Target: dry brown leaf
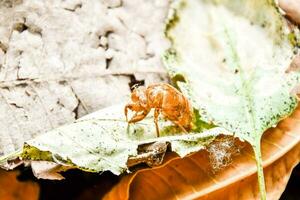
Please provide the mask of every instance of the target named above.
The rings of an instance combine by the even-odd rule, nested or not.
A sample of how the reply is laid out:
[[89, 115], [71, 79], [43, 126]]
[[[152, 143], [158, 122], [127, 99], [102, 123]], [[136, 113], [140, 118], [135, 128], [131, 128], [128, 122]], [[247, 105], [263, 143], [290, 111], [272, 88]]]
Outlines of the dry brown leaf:
[[138, 81], [146, 84], [166, 80], [166, 74], [163, 70], [159, 55], [168, 47], [168, 42], [164, 36], [164, 21], [167, 14], [169, 1], [142, 1], [124, 0], [100, 1], [96, 0], [86, 1], [77, 1], [51, 0], [47, 1], [15, 0], [0, 1], [0, 110], [2, 114], [0, 118], [0, 156], [8, 155], [23, 146], [24, 141], [28, 140], [41, 133], [64, 124], [69, 123], [82, 116], [99, 109], [125, 100], [130, 93], [130, 85]]
[[[141, 199], [145, 200], [152, 199], [203, 199], [207, 200], [224, 199], [260, 199], [259, 195], [255, 161], [251, 148], [248, 144], [238, 156], [234, 157], [232, 164], [221, 170], [215, 173], [212, 173], [207, 152], [201, 151], [180, 160], [175, 154], [167, 155], [168, 158], [164, 165], [151, 169], [146, 169], [140, 170], [132, 174], [124, 176], [120, 182], [105, 196], [106, 200], [115, 199]], [[267, 199], [273, 200], [278, 199], [284, 190], [294, 166], [298, 164], [300, 159], [300, 106], [299, 106], [292, 115], [278, 124], [278, 126], [269, 130], [264, 133], [262, 141], [262, 151], [267, 193]]]
[[39, 187], [37, 183], [30, 181], [26, 181], [22, 182], [16, 179], [19, 173], [18, 171], [12, 171], [8, 172], [0, 169], [0, 199], [3, 200], [37, 200], [39, 197]]
[[300, 24], [300, 11], [299, 13], [300, 5], [300, 1], [298, 0], [279, 0], [279, 6], [285, 11], [287, 16], [292, 20], [298, 24]]

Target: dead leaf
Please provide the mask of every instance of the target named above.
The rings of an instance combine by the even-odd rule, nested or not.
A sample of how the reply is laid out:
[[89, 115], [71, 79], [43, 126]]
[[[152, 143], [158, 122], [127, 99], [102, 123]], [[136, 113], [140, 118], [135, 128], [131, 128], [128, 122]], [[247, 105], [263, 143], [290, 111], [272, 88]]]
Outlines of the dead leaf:
[[166, 80], [166, 74], [161, 64], [160, 55], [168, 46], [168, 42], [164, 36], [163, 30], [165, 17], [167, 13], [169, 2], [165, 1], [160, 2], [148, 1], [137, 2], [130, 0], [125, 0], [120, 3], [113, 1], [59, 1], [14, 1], [10, 0], [0, 2], [0, 110], [2, 114], [0, 121], [0, 156], [5, 156], [22, 147], [24, 142], [42, 133], [64, 124], [69, 123], [82, 116], [99, 109], [125, 100], [130, 93], [129, 85], [139, 81], [146, 84]]
[[279, 0], [279, 5], [285, 12], [287, 16], [291, 18], [291, 20], [292, 20], [298, 24], [300, 24], [300, 15], [299, 11], [300, 9], [300, 4], [299, 0]]
[[292, 71], [299, 71], [300, 69], [300, 54], [298, 54], [292, 61], [292, 62], [289, 67], [286, 71], [288, 73]]
[[138, 149], [139, 154], [137, 156], [131, 157], [128, 158], [127, 165], [129, 167], [134, 166], [141, 163], [145, 163], [149, 166], [156, 166], [160, 165], [163, 161], [168, 146], [167, 142], [155, 142], [153, 143], [147, 144], [139, 146]]
[[285, 72], [298, 50], [298, 38], [299, 28], [287, 26], [290, 25], [281, 14], [273, 1], [263, 0], [244, 0], [240, 1], [220, 0], [216, 1], [194, 0], [186, 1], [182, 0], [172, 4], [171, 16], [166, 33], [172, 42], [172, 47], [165, 56], [167, 66], [170, 70], [171, 77], [176, 80], [176, 73], [184, 77], [186, 82], [176, 81], [177, 84], [183, 93], [193, 102], [193, 106], [198, 110], [203, 121], [212, 123], [233, 132], [235, 136], [250, 143], [253, 147], [257, 163], [258, 177], [262, 200], [266, 200], [265, 184], [260, 150], [261, 136], [269, 128], [275, 126], [281, 120], [291, 114], [297, 105], [297, 99], [290, 92], [300, 80], [300, 72]]
[[65, 178], [59, 173], [65, 171], [73, 168], [70, 166], [66, 166], [58, 165], [57, 163], [45, 161], [31, 161], [30, 163], [32, 170], [34, 176], [39, 179], [57, 180], [61, 180]]
[[128, 125], [123, 112], [125, 104], [121, 104], [105, 108], [81, 118], [74, 123], [57, 128], [39, 136], [31, 140], [26, 141], [22, 152], [18, 155], [25, 161], [49, 161], [91, 172], [97, 172], [110, 171], [117, 175], [127, 171], [129, 166], [143, 162], [149, 165], [156, 165], [160, 163], [168, 146], [162, 143], [168, 143], [173, 151], [177, 153], [182, 157], [205, 148], [210, 143], [214, 140], [217, 135], [232, 135], [232, 133], [224, 129], [216, 127], [211, 127], [207, 128], [205, 122], [197, 123], [196, 131], [189, 134], [180, 134], [180, 130], [175, 128], [171, 121], [159, 119], [159, 127], [161, 131], [161, 137], [156, 137], [156, 130], [153, 121], [153, 113], [150, 113], [143, 121]]
[[[144, 169], [123, 177], [121, 181], [105, 196], [106, 200], [112, 199], [116, 200], [121, 199], [141, 199], [145, 200], [152, 199], [203, 199], [207, 200], [220, 199], [260, 199], [257, 180], [255, 160], [250, 145], [248, 145], [242, 149], [241, 154], [234, 158], [232, 164], [214, 174], [211, 171], [211, 167], [209, 163], [208, 153], [203, 150], [185, 158], [180, 159], [173, 154], [169, 155], [169, 160], [162, 166], [151, 169]], [[287, 183], [293, 167], [299, 163], [300, 157], [300, 122], [300, 108], [299, 106], [292, 115], [278, 124], [277, 128], [272, 128], [264, 133], [262, 141], [262, 148], [263, 162], [267, 192], [267, 199], [273, 200], [278, 199], [284, 190]]]
[[26, 181], [22, 182], [17, 179], [17, 177], [19, 173], [18, 171], [10, 171], [8, 172], [0, 169], [0, 199], [7, 200], [38, 200], [39, 198], [39, 188], [38, 184], [32, 181]]

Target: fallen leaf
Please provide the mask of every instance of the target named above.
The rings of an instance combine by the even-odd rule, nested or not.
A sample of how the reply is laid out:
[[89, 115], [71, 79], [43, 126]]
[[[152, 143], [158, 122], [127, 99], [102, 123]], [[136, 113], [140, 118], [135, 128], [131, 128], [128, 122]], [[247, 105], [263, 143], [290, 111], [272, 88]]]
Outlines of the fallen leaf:
[[134, 166], [138, 164], [145, 163], [150, 167], [160, 165], [163, 161], [166, 151], [167, 153], [168, 143], [166, 142], [155, 142], [153, 143], [141, 145], [138, 148], [138, 155], [131, 157], [129, 157], [127, 162], [127, 166], [130, 167]]
[[1, 169], [0, 170], [0, 199], [7, 200], [38, 200], [39, 198], [39, 187], [37, 183], [32, 181], [20, 181], [16, 178], [19, 174], [19, 172], [17, 171], [5, 171]]
[[57, 180], [61, 180], [65, 178], [59, 173], [74, 168], [72, 167], [66, 166], [62, 166], [58, 164], [53, 162], [43, 161], [31, 161], [30, 164], [34, 176], [39, 179]]
[[[173, 154], [166, 156], [170, 158], [161, 166], [150, 169], [144, 169], [122, 177], [121, 181], [104, 197], [105, 200], [142, 199], [146, 200], [157, 199], [197, 199], [201, 200], [228, 199], [237, 199], [241, 200], [245, 199], [260, 199], [256, 174], [256, 167], [255, 160], [251, 146], [249, 144], [242, 149], [240, 154], [234, 157], [232, 163], [225, 168], [213, 173], [211, 166], [208, 153], [204, 150], [181, 159]], [[267, 199], [272, 200], [279, 199], [286, 186], [292, 170], [300, 161], [300, 106], [290, 117], [285, 119], [275, 128], [271, 128], [264, 133], [262, 140], [262, 154], [267, 193]]]
[[293, 60], [286, 72], [289, 73], [292, 71], [300, 71], [300, 54], [298, 54]]
[[103, 109], [82, 118], [71, 124], [55, 129], [26, 142], [20, 155], [23, 160], [44, 161], [50, 161], [64, 166], [78, 168], [86, 171], [95, 172], [110, 171], [115, 174], [118, 175], [128, 170], [128, 167], [142, 162], [147, 163], [151, 166], [159, 164], [162, 160], [164, 154], [167, 149], [164, 143], [170, 144], [172, 151], [176, 152], [182, 157], [194, 152], [201, 150], [214, 140], [216, 135], [222, 134], [227, 135], [233, 135], [224, 129], [216, 127], [208, 129], [199, 126], [206, 125], [202, 121], [197, 129], [198, 131], [202, 128], [202, 132], [192, 132], [189, 134], [181, 134], [179, 129], [169, 121], [160, 119], [159, 124], [161, 132], [161, 137], [157, 138], [152, 114], [149, 114], [143, 121], [133, 124], [128, 125], [123, 112], [125, 104], [121, 104]]
[[291, 30], [287, 23], [273, 2], [257, 0], [230, 1], [224, 0], [213, 2], [193, 0], [189, 1], [178, 1], [173, 4], [174, 9], [166, 32], [172, 43], [172, 48], [166, 56], [166, 64], [171, 70], [171, 76], [175, 78], [179, 74], [185, 77], [186, 82], [177, 81], [177, 85], [194, 102], [194, 107], [198, 109], [203, 120], [209, 122], [233, 132], [238, 137], [249, 142], [253, 147], [257, 163], [259, 184], [261, 193], [261, 198], [265, 199], [264, 177], [262, 168], [260, 147], [262, 133], [267, 129], [274, 126], [281, 120], [291, 114], [297, 104], [296, 96], [289, 93], [299, 81], [300, 76], [299, 72], [292, 71], [288, 74], [286, 71], [295, 55], [298, 48], [290, 38], [295, 35], [298, 29]]
[[300, 15], [299, 11], [300, 9], [300, 2], [297, 0], [279, 0], [279, 5], [285, 12], [288, 17], [292, 20], [298, 24], [300, 24]]

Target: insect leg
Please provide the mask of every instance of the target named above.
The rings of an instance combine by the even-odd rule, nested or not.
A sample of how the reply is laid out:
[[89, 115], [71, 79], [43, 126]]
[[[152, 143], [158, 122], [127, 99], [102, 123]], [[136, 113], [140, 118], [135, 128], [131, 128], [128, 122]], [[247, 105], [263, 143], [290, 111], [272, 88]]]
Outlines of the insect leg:
[[160, 113], [160, 110], [156, 108], [155, 107], [154, 116], [154, 121], [156, 129], [157, 137], [159, 137], [160, 133], [158, 123], [158, 117]]
[[126, 105], [124, 109], [125, 116], [126, 118], [127, 123], [128, 121], [128, 109], [130, 109], [130, 105]]
[[183, 132], [187, 134], [188, 132], [187, 131], [180, 123], [172, 121], [174, 122], [172, 123], [175, 123]]
[[148, 110], [144, 110], [141, 114], [135, 113], [133, 117], [127, 122], [129, 123], [134, 123], [142, 120], [146, 117], [149, 112]]

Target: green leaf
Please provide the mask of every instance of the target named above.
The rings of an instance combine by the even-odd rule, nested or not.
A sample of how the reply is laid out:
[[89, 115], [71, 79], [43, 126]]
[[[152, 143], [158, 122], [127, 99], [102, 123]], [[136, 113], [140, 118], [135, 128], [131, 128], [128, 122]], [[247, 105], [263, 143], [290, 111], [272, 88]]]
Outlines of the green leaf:
[[99, 172], [108, 170], [118, 175], [128, 169], [127, 163], [128, 159], [138, 156], [138, 147], [145, 144], [150, 144], [156, 142], [166, 142], [170, 143], [172, 150], [183, 156], [202, 149], [215, 139], [215, 137], [221, 133], [230, 135], [229, 131], [219, 128], [212, 128], [208, 130], [204, 129], [202, 133], [181, 134], [177, 135], [179, 130], [171, 122], [163, 120], [159, 121], [161, 133], [162, 137], [157, 138], [156, 135], [153, 117], [150, 115], [141, 122], [128, 126], [123, 112], [124, 104], [116, 106], [112, 106], [89, 115], [69, 125], [58, 128], [39, 136], [33, 140], [27, 141], [23, 149], [22, 158], [26, 160], [43, 160], [55, 162], [59, 164], [73, 166], [86, 171]]
[[179, 87], [192, 101], [194, 107], [199, 109], [202, 119], [233, 132], [240, 138], [249, 142], [253, 147], [257, 162], [259, 182], [262, 200], [266, 198], [260, 148], [260, 139], [265, 130], [275, 125], [282, 119], [289, 115], [295, 108], [297, 104], [297, 99], [289, 93], [294, 85], [299, 82], [299, 73], [294, 72], [288, 73], [286, 72], [297, 48], [292, 45], [296, 43], [289, 40], [293, 33], [288, 27], [273, 1], [261, 0], [220, 0], [216, 1], [198, 0], [189, 1], [178, 1], [173, 4], [173, 10], [170, 16], [170, 23], [167, 27], [166, 34], [172, 42], [173, 46], [165, 56], [165, 64], [169, 70], [172, 77], [177, 81], [181, 74], [185, 82], [176, 82]]

